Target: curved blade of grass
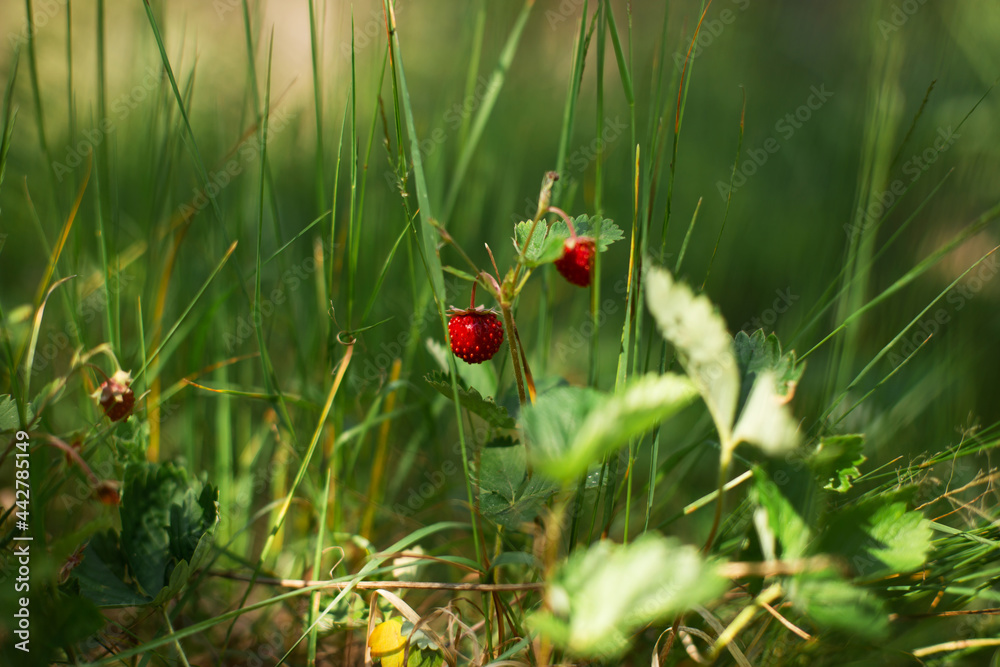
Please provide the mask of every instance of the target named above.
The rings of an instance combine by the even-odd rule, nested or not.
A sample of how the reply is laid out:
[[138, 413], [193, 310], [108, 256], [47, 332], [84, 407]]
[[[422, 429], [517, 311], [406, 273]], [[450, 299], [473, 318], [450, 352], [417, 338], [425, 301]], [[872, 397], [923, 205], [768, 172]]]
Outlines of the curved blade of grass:
[[924, 273], [954, 249], [979, 232], [1000, 216], [1000, 203], [982, 214], [972, 223], [956, 235], [947, 243], [923, 260], [883, 291], [846, 317], [842, 323], [804, 354], [800, 358], [800, 362], [848, 326], [866, 312], [897, 292]]
[[[405, 76], [392, 0], [383, 0], [383, 6], [389, 38], [396, 109], [401, 101], [410, 142], [410, 152], [419, 207], [420, 229], [415, 231], [420, 242], [417, 246], [430, 282], [442, 329], [447, 337], [447, 322], [445, 314], [445, 287], [440, 258], [437, 252], [437, 234], [432, 223], [433, 216], [428, 194], [426, 179], [423, 170], [419, 139], [417, 134]], [[476, 516], [467, 449], [457, 382], [458, 374], [457, 364], [453, 355], [448, 355], [454, 407], [468, 503], [473, 534], [473, 540], [478, 562], [484, 562]], [[416, 217], [410, 217], [411, 225]], [[512, 358], [511, 363], [516, 364], [517, 360]], [[470, 140], [470, 147], [476, 143]]]
[[[575, 122], [575, 114], [586, 61], [586, 57], [591, 37], [596, 26], [597, 12], [592, 17], [589, 30], [585, 30], [588, 8], [588, 0], [584, 0], [578, 33], [574, 50], [572, 70], [573, 72], [564, 107], [562, 125], [557, 155], [555, 172], [563, 174], [570, 138]], [[552, 199], [553, 205], [562, 206], [562, 184], [558, 180], [553, 186]]]
[[366, 322], [376, 302], [378, 296], [399, 245], [403, 241], [410, 229], [410, 225], [406, 224], [395, 242], [385, 260], [381, 271], [377, 279], [371, 295], [363, 313], [361, 321]]
[[[29, 75], [34, 105], [36, 125], [39, 136], [39, 140], [48, 165], [52, 165], [54, 161], [48, 144], [45, 132], [43, 108], [37, 70], [37, 60], [35, 52], [35, 30], [34, 19], [35, 15], [31, 0], [25, 0], [27, 26], [27, 47], [29, 59]], [[49, 180], [54, 196], [58, 191], [53, 169], [46, 169], [49, 175]], [[14, 33], [10, 33], [9, 37], [14, 37]]]
[[262, 307], [261, 269], [262, 263], [262, 245], [265, 193], [265, 181], [268, 169], [267, 152], [267, 143], [270, 109], [270, 90], [273, 49], [273, 31], [272, 31], [268, 55], [268, 66], [260, 134], [261, 151], [260, 174], [258, 184], [258, 211], [255, 288], [254, 297], [254, 314], [252, 318], [255, 328], [265, 382], [266, 391], [277, 395], [276, 407], [291, 437], [293, 444], [297, 446], [297, 439], [287, 407], [264, 339], [263, 328], [263, 318], [260, 314]]
[[141, 368], [133, 377], [136, 379], [144, 373], [151, 363], [155, 360], [190, 313], [196, 304], [233, 253], [238, 243], [235, 240], [229, 247], [223, 257], [213, 270], [181, 315], [168, 332], [153, 353], [149, 355]]
[[[1000, 247], [998, 245], [982, 256], [957, 277], [919, 312], [898, 334], [879, 351], [848, 385], [827, 409], [823, 414], [819, 421], [825, 421], [843, 400], [859, 383], [868, 373], [902, 338], [932, 307], [944, 297], [969, 273], [997, 251]], [[890, 375], [896, 372], [895, 369]]]
[[536, 0], [526, 0], [501, 52], [470, 130], [467, 143], [463, 146], [446, 199], [441, 218], [442, 223], [447, 224], [452, 213], [469, 166], [505, 80], [507, 72], [516, 53], [519, 42]]
[[[324, 171], [322, 89], [320, 84], [321, 78], [320, 68], [321, 58], [319, 51], [314, 0], [308, 0], [308, 8], [313, 90], [313, 97], [316, 125], [315, 164], [315, 185], [318, 211], [326, 210], [325, 180]], [[315, 641], [311, 639], [310, 644], [313, 663], [315, 659]]]
[[[184, 101], [180, 93], [161, 34], [150, 4], [144, 0], [142, 3], [155, 38], [163, 66], [166, 72], [178, 106], [189, 141], [189, 147], [195, 162], [195, 167], [204, 187], [209, 187], [209, 176], [196, 141]], [[223, 218], [215, 198], [210, 198], [213, 211], [221, 227]]]
[[732, 200], [733, 186], [739, 163], [739, 158], [744, 136], [744, 131], [746, 104], [746, 96], [745, 89], [741, 88], [743, 95], [743, 100], [739, 124], [739, 134], [736, 154], [732, 170], [724, 216], [716, 242], [707, 268], [705, 277], [701, 286], [700, 291], [704, 291], [706, 285], [722, 238], [730, 210]]
[[13, 108], [13, 92], [16, 81], [20, 56], [20, 52], [17, 48], [13, 55], [13, 59], [10, 68], [11, 73], [5, 91], [3, 103], [3, 122], [0, 126], [0, 186], [2, 186], [5, 172], [7, 157], [11, 143], [17, 113], [17, 109]]
[[[77, 276], [73, 275], [64, 278], [53, 283], [43, 297], [41, 302], [36, 309], [34, 317], [32, 331], [30, 341], [25, 359], [24, 392], [25, 397], [30, 397], [30, 385], [34, 356], [46, 303], [49, 297], [56, 288], [67, 281]], [[26, 423], [25, 415], [21, 415], [22, 423]]]
[[[851, 285], [850, 281], [844, 282], [841, 286], [840, 290], [831, 296], [831, 294], [841, 282], [848, 268], [845, 264], [833, 279], [807, 315], [808, 321], [800, 327], [790, 340], [788, 346], [792, 347], [802, 334], [812, 328], [827, 311], [834, 305]], [[866, 269], [873, 265], [898, 239], [935, 195], [954, 172], [954, 168], [945, 175], [925, 198], [872, 257]], [[902, 195], [889, 209], [876, 224], [875, 229], [879, 228], [900, 203]], [[904, 192], [904, 196], [913, 186], [912, 182]]]

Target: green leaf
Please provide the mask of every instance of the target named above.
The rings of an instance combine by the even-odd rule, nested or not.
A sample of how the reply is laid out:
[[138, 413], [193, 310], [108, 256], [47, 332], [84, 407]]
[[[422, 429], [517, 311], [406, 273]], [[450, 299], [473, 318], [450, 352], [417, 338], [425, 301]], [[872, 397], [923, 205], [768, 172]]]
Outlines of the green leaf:
[[930, 522], [919, 512], [906, 510], [906, 490], [895, 494], [872, 498], [853, 506], [842, 508], [833, 513], [831, 520], [822, 535], [820, 549], [843, 557], [858, 577], [867, 579], [915, 570], [923, 566], [931, 546], [932, 531]]
[[162, 465], [144, 462], [127, 464], [120, 508], [122, 529], [120, 535], [110, 531], [95, 536], [85, 549], [83, 561], [73, 572], [80, 582], [82, 593], [100, 606], [127, 606], [164, 603], [178, 593], [194, 570], [209, 556], [213, 532], [218, 519], [217, 490], [209, 484], [199, 489], [189, 479], [185, 471], [168, 464]]
[[809, 464], [818, 480], [825, 489], [843, 493], [851, 488], [854, 480], [861, 474], [858, 466], [865, 462], [866, 458], [862, 453], [864, 446], [864, 435], [841, 435], [823, 438], [809, 458]]
[[732, 444], [732, 429], [740, 386], [737, 364], [732, 348], [732, 340], [721, 317], [707, 298], [694, 295], [688, 286], [675, 282], [669, 271], [654, 267], [649, 269], [647, 277], [647, 303], [662, 336], [675, 347], [679, 361], [690, 378], [694, 382], [707, 405], [724, 446]]
[[[492, 398], [483, 397], [476, 389], [467, 387], [460, 383], [459, 388], [459, 400], [462, 406], [471, 412], [479, 416], [492, 425], [501, 428], [516, 428], [516, 422], [509, 414], [505, 407], [497, 405]], [[446, 374], [439, 372], [434, 372], [425, 376], [425, 380], [434, 388], [449, 399], [453, 398], [452, 387]]]
[[774, 455], [788, 451], [796, 447], [799, 441], [798, 426], [786, 403], [787, 399], [778, 393], [774, 373], [769, 370], [763, 372], [756, 380], [734, 430], [733, 439], [734, 443], [745, 442], [756, 445], [767, 454]]
[[[556, 261], [562, 255], [564, 242], [569, 236], [568, 230], [564, 227], [560, 230], [549, 228], [544, 221], [539, 221], [532, 236], [529, 244], [525, 253], [525, 261], [529, 268]], [[534, 223], [530, 221], [519, 222], [515, 227], [515, 246], [519, 249], [523, 247]]]
[[590, 413], [595, 410], [604, 398], [604, 394], [592, 388], [565, 386], [559, 386], [538, 396], [534, 404], [525, 408], [522, 413], [522, 420], [528, 440], [532, 460], [544, 469], [555, 465], [557, 461], [569, 456], [580, 426]]
[[12, 431], [20, 428], [20, 423], [15, 400], [9, 395], [0, 395], [0, 432]]
[[753, 502], [758, 508], [754, 514], [754, 521], [761, 539], [762, 549], [767, 560], [776, 559], [779, 555], [773, 545], [771, 537], [776, 538], [782, 548], [780, 555], [785, 560], [801, 558], [806, 554], [806, 549], [813, 537], [812, 529], [779, 487], [762, 468], [754, 468]]
[[547, 636], [554, 644], [576, 656], [610, 659], [622, 654], [627, 647], [631, 635], [651, 622], [667, 618], [713, 599], [725, 589], [725, 582], [704, 562], [696, 549], [653, 533], [645, 533], [629, 545], [620, 545], [603, 540], [570, 555], [549, 580], [546, 596], [550, 609], [532, 614], [527, 621], [530, 627]]
[[118, 534], [111, 530], [93, 536], [84, 551], [82, 561], [73, 571], [73, 577], [79, 581], [81, 594], [101, 607], [114, 606], [141, 606], [151, 602], [153, 598], [140, 592], [131, 583], [126, 583], [128, 564], [120, 549]]
[[[480, 492], [480, 512], [487, 518], [510, 529], [517, 529], [524, 523], [532, 521], [538, 514], [548, 499], [559, 490], [558, 486], [538, 475], [527, 478], [527, 470], [525, 449], [522, 444], [489, 445], [481, 451], [477, 482]], [[511, 443], [510, 438], [504, 438], [500, 442]]]
[[[612, 243], [624, 239], [624, 232], [612, 220], [604, 218], [598, 215], [592, 216], [582, 215], [573, 220], [574, 228], [578, 236], [587, 236], [597, 239], [596, 229], [600, 223], [600, 236], [598, 240], [597, 247], [600, 252], [605, 252]], [[565, 222], [561, 219], [554, 222], [550, 228], [549, 233], [559, 235], [564, 239], [570, 236], [569, 229]]]
[[[697, 396], [697, 390], [691, 381], [684, 377], [673, 374], [657, 375], [651, 374], [633, 381], [616, 393], [608, 396], [589, 396], [595, 401], [583, 415], [584, 419], [575, 421], [572, 425], [576, 427], [563, 448], [555, 449], [544, 444], [540, 446], [535, 424], [545, 417], [534, 414], [539, 410], [559, 413], [566, 408], [559, 400], [539, 402], [525, 411], [526, 426], [532, 436], [532, 449], [539, 471], [563, 482], [569, 482], [580, 477], [590, 465], [599, 461], [608, 453], [626, 444], [631, 439], [644, 433], [692, 402]], [[557, 414], [548, 417], [549, 421], [560, 419]]]
[[763, 330], [760, 329], [749, 335], [742, 331], [737, 333], [733, 342], [733, 347], [739, 369], [741, 384], [740, 406], [744, 405], [757, 378], [763, 371], [772, 371], [775, 377], [777, 393], [783, 397], [793, 393], [804, 370], [804, 363], [797, 363], [794, 351], [783, 353], [780, 342], [775, 334], [771, 333], [765, 337]]
[[820, 625], [856, 634], [871, 639], [884, 637], [888, 630], [888, 615], [883, 602], [873, 594], [838, 578], [831, 574], [807, 574], [793, 579], [788, 591], [789, 596], [796, 608]]

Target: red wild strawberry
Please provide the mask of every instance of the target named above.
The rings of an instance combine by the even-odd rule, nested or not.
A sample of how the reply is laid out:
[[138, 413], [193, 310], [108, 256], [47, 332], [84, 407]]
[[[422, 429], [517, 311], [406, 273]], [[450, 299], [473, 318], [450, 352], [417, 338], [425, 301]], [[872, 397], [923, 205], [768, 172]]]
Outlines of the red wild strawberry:
[[119, 370], [114, 373], [112, 377], [106, 380], [92, 396], [98, 400], [106, 415], [114, 422], [127, 418], [132, 412], [135, 400], [134, 394], [130, 386], [132, 380], [130, 373]]
[[481, 306], [464, 310], [451, 309], [452, 315], [448, 323], [448, 327], [452, 352], [467, 363], [474, 364], [481, 363], [492, 358], [500, 348], [504, 338], [503, 328], [497, 316], [494, 312]]
[[581, 287], [587, 287], [591, 284], [596, 246], [594, 239], [587, 237], [581, 236], [567, 239], [564, 245], [564, 251], [562, 257], [554, 262], [558, 271], [565, 277], [568, 282]]

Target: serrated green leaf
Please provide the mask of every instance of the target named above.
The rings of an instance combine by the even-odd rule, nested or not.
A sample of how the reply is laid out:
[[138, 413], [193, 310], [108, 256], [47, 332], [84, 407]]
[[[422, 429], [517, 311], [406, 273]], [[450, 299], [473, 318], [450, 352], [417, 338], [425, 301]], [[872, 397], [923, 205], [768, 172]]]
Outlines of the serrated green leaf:
[[[535, 446], [538, 440], [533, 424], [545, 417], [535, 414], [539, 410], [560, 411], [566, 408], [558, 402], [540, 400], [526, 410], [526, 425], [532, 437], [532, 451], [538, 471], [563, 482], [575, 480], [585, 473], [590, 465], [599, 461], [608, 453], [624, 445], [631, 439], [644, 433], [689, 404], [697, 397], [697, 390], [692, 382], [686, 378], [675, 374], [655, 375], [651, 374], [633, 381], [613, 395], [588, 395], [595, 403], [574, 423], [576, 427], [563, 448], [557, 449], [547, 445]], [[549, 419], [560, 418], [557, 414]]]
[[194, 484], [183, 470], [168, 464], [131, 463], [126, 466], [120, 510], [122, 529], [120, 536], [112, 531], [96, 535], [85, 549], [83, 562], [73, 571], [80, 584], [82, 593], [100, 606], [129, 606], [147, 604], [159, 605], [174, 597], [186, 583], [192, 571], [201, 565], [210, 553], [214, 529], [218, 520], [217, 491], [213, 486]]
[[[525, 253], [525, 263], [530, 267], [535, 267], [547, 263], [553, 262], [561, 257], [564, 243], [570, 234], [564, 228], [560, 230], [548, 227], [544, 221], [539, 221]], [[515, 227], [515, 244], [518, 249], [523, 247], [534, 223], [528, 221], [518, 223]]]
[[733, 432], [733, 439], [736, 443], [745, 442], [755, 445], [768, 454], [774, 455], [794, 449], [799, 443], [798, 425], [791, 413], [784, 398], [776, 390], [776, 382], [773, 372], [769, 370], [761, 373], [754, 384], [749, 397]]
[[712, 416], [723, 444], [731, 443], [732, 429], [740, 386], [737, 363], [732, 348], [732, 340], [721, 317], [707, 298], [694, 295], [688, 286], [675, 282], [669, 271], [654, 267], [649, 269], [647, 276], [647, 303], [662, 336], [674, 346], [681, 364], [698, 389]]
[[539, 395], [534, 404], [524, 409], [522, 419], [526, 432], [533, 461], [545, 467], [568, 455], [579, 428], [590, 412], [598, 406], [605, 394], [591, 388], [560, 386]]
[[834, 513], [821, 538], [820, 550], [842, 556], [858, 577], [866, 579], [915, 570], [923, 565], [931, 546], [932, 529], [929, 521], [919, 512], [906, 510], [905, 490], [895, 494], [868, 499], [856, 505], [843, 508]]
[[507, 446], [489, 446], [483, 449], [480, 455], [480, 463], [476, 482], [480, 491], [480, 512], [487, 518], [510, 529], [518, 529], [523, 523], [532, 521], [550, 497], [559, 490], [558, 486], [538, 475], [527, 478], [527, 463], [523, 444], [511, 444]]
[[[624, 231], [610, 219], [606, 219], [598, 215], [592, 216], [582, 215], [573, 220], [574, 228], [578, 236], [586, 236], [597, 238], [596, 230], [600, 220], [600, 237], [596, 246], [600, 252], [605, 252], [611, 244], [625, 238]], [[565, 222], [561, 219], [554, 222], [550, 227], [549, 234], [557, 234], [564, 239], [570, 236], [569, 229]]]
[[74, 578], [79, 581], [81, 594], [101, 607], [128, 606], [139, 606], [148, 604], [153, 598], [140, 592], [132, 585], [124, 582], [127, 577], [127, 563], [121, 552], [117, 535], [112, 529], [93, 536], [84, 551], [82, 561], [72, 572]]
[[809, 458], [809, 464], [818, 480], [825, 489], [843, 493], [851, 488], [854, 480], [861, 475], [858, 466], [865, 462], [866, 458], [862, 453], [864, 446], [864, 435], [841, 435], [823, 438]]
[[[501, 428], [515, 428], [516, 423], [505, 408], [496, 404], [492, 398], [483, 397], [476, 389], [465, 386], [460, 382], [459, 391], [459, 400], [462, 406], [471, 412], [479, 416], [492, 425]], [[425, 376], [425, 380], [434, 388], [449, 399], [453, 398], [452, 387], [447, 375], [441, 372], [434, 372]]]
[[11, 431], [18, 429], [20, 425], [16, 402], [10, 395], [0, 395], [0, 432]]
[[888, 614], [882, 601], [871, 593], [829, 574], [815, 574], [801, 575], [793, 579], [787, 592], [795, 607], [819, 625], [857, 634], [870, 639], [884, 637], [888, 630]]
[[742, 331], [737, 333], [733, 342], [733, 347], [739, 369], [741, 383], [740, 406], [744, 405], [757, 378], [763, 371], [772, 371], [775, 377], [776, 390], [779, 395], [786, 396], [794, 390], [804, 371], [804, 363], [798, 363], [793, 351], [782, 352], [780, 341], [775, 334], [764, 335], [764, 331], [759, 329], [750, 335]]
[[770, 560], [780, 556], [766, 537], [773, 534], [782, 547], [780, 557], [786, 560], [801, 558], [806, 554], [806, 549], [813, 537], [813, 531], [789, 500], [763, 469], [757, 467], [754, 471], [754, 485], [752, 497], [757, 509], [754, 514], [754, 519], [765, 555]]
[[574, 656], [610, 659], [622, 654], [629, 644], [632, 634], [650, 622], [666, 618], [713, 599], [725, 589], [725, 582], [704, 562], [696, 549], [653, 533], [646, 533], [627, 546], [602, 541], [571, 554], [549, 580], [547, 595], [550, 609], [530, 615], [528, 625]]

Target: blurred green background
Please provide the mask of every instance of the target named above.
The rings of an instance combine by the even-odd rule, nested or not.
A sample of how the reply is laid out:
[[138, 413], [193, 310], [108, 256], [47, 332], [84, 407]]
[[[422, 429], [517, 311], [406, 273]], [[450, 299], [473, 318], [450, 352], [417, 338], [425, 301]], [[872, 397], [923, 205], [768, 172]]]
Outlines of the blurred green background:
[[[860, 303], [880, 292], [998, 200], [1000, 193], [1000, 101], [987, 91], [1000, 73], [1000, 8], [995, 3], [717, 0], [709, 8], [687, 72], [690, 81], [663, 261], [672, 267], [697, 202], [704, 198], [681, 274], [695, 286], [702, 283], [721, 227], [745, 94], [745, 129], [740, 156], [742, 174], [706, 288], [734, 332], [760, 323], [802, 354], [840, 322], [832, 309], [805, 331], [814, 305], [841, 270], [858, 210], [899, 181], [909, 188], [876, 236], [877, 249], [950, 173], [904, 234], [874, 265]], [[267, 44], [273, 37], [272, 120], [263, 256], [268, 257], [336, 201], [337, 230], [344, 230], [349, 212], [349, 125], [336, 184], [337, 148], [350, 91], [352, 9], [356, 63], [359, 156], [366, 180], [354, 314], [347, 322], [345, 273], [339, 272], [331, 298], [336, 324], [317, 284], [314, 244], [329, 244], [329, 217], [265, 268], [263, 288], [286, 296], [263, 326], [283, 390], [317, 401], [330, 365], [328, 333], [394, 319], [364, 334], [349, 376], [359, 414], [384, 377], [410, 322], [422, 269], [413, 250], [400, 250], [368, 320], [359, 319], [382, 264], [405, 222], [389, 165], [375, 92], [386, 48], [380, 2], [319, 2], [322, 165], [318, 165], [308, 2], [251, 2], [258, 102], [248, 72], [241, 2], [151, 3], [179, 86], [184, 93], [198, 150], [210, 174], [220, 173], [232, 150], [240, 172], [217, 194], [219, 217], [206, 205], [187, 231], [170, 284], [163, 321], [173, 323], [233, 239], [240, 242], [235, 256], [194, 312], [184, 347], [160, 371], [169, 383], [221, 359], [256, 352], [256, 337], [238, 333], [251, 310], [238, 281], [252, 294], [258, 199], [259, 149], [250, 135], [266, 78]], [[106, 1], [104, 120], [100, 118], [98, 34], [94, 4], [34, 1], [34, 61], [27, 52], [25, 5], [13, 1], [0, 5], [0, 81], [10, 80], [15, 44], [23, 47], [13, 101], [19, 111], [0, 195], [0, 297], [8, 314], [33, 299], [49, 254], [86, 172], [86, 150], [106, 151], [106, 171], [97, 159], [57, 275], [78, 274], [65, 301], [51, 300], [41, 341], [54, 340], [100, 282], [98, 209], [103, 205], [110, 252], [122, 262], [120, 361], [126, 370], [140, 365], [136, 299], [141, 296], [146, 332], [181, 210], [198, 195], [199, 172], [141, 2]], [[542, 176], [555, 162], [582, 0], [538, 0], [447, 226], [480, 266], [489, 265], [483, 242], [490, 244], [502, 268], [512, 259], [512, 220], [529, 218]], [[996, 421], [1000, 282], [994, 269], [931, 308], [948, 318], [918, 355], [847, 419], [846, 429], [867, 430], [878, 460], [943, 448], [958, 439], [957, 428]], [[478, 2], [400, 0], [397, 5], [401, 45], [435, 210], [442, 210], [462, 142], [521, 3], [489, 1], [483, 54], [472, 96], [467, 96], [467, 68]], [[564, 179], [571, 213], [594, 212], [594, 137], [605, 132], [603, 213], [628, 230], [632, 215], [632, 167], [627, 108], [611, 46], [604, 60], [604, 127], [597, 128], [594, 44], [590, 47]], [[926, 274], [859, 320], [849, 358], [837, 358], [830, 343], [810, 357], [796, 410], [813, 418], [826, 407], [836, 377], [852, 378], [924, 305], [998, 241], [994, 225], [969, 240]], [[668, 10], [666, 80], [679, 69], [701, 10], [700, 2], [631, 2], [632, 42], [638, 141], [646, 147], [664, 12]], [[572, 338], [588, 317], [586, 297], [559, 280], [545, 282], [554, 318], [551, 347], [539, 350], [536, 308], [541, 286], [524, 294], [519, 322], [537, 376], [586, 381], [586, 347]], [[603, 295], [617, 300], [601, 333], [601, 385], [611, 387], [625, 308], [615, 286], [627, 272], [628, 244], [619, 242], [603, 259]], [[209, 459], [189, 436], [216, 413], [207, 398], [163, 418], [163, 456]], [[669, 139], [660, 161], [651, 248], [660, 248], [671, 148]], [[258, 362], [243, 362], [216, 379], [246, 388], [263, 386]], [[87, 349], [110, 338], [101, 304], [80, 335]], [[414, 363], [402, 373], [425, 396], [420, 376], [435, 364], [419, 344]], [[957, 136], [921, 170], [913, 161], [950, 131]], [[894, 367], [889, 354], [852, 397], [858, 398]], [[76, 341], [58, 348], [43, 375], [67, 364]], [[676, 84], [663, 87], [668, 132], [674, 124]], [[395, 153], [389, 74], [381, 94]], [[444, 340], [438, 323], [429, 314], [421, 336]], [[251, 419], [238, 416], [235, 439], [250, 438]], [[630, 17], [621, 1], [614, 11], [623, 36]], [[896, 159], [867, 160], [872, 145]], [[453, 299], [461, 307], [469, 296], [463, 285]], [[460, 266], [459, 257], [446, 248], [444, 262]], [[367, 137], [372, 126], [376, 135], [366, 162]]]

